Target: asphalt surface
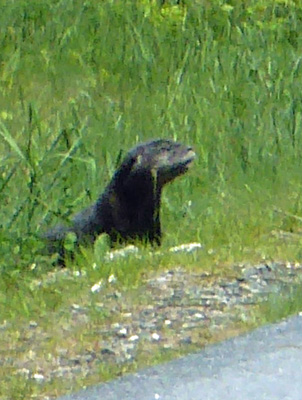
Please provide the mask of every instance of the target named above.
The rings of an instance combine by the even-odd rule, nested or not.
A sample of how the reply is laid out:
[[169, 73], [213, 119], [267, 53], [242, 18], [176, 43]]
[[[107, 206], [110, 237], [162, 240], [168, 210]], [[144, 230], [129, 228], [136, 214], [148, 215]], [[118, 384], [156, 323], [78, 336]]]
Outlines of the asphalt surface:
[[135, 374], [89, 388], [72, 395], [63, 396], [59, 400], [173, 400], [273, 400], [302, 400], [302, 315], [293, 317], [280, 323], [260, 328], [252, 332], [206, 348], [200, 352], [165, 364], [143, 370]]

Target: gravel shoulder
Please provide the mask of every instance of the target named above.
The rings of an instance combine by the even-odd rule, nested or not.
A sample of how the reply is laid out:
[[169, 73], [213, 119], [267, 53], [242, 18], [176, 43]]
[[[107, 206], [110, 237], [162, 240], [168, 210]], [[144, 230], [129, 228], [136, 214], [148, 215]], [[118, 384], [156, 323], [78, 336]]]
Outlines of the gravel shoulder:
[[[1, 368], [11, 370], [13, 374], [42, 385], [64, 381], [63, 390], [76, 390], [79, 386], [79, 380], [84, 379], [90, 384], [107, 378], [102, 373], [104, 366], [118, 367], [121, 373], [130, 371], [156, 354], [163, 356], [175, 352], [179, 355], [198, 349], [207, 344], [242, 332], [242, 327], [236, 328], [243, 323], [250, 327], [253, 317], [251, 312], [257, 304], [265, 300], [273, 293], [278, 294], [297, 283], [301, 283], [302, 265], [282, 262], [268, 262], [257, 265], [238, 265], [234, 267], [234, 277], [214, 277], [207, 273], [189, 271], [181, 266], [146, 274], [140, 287], [130, 290], [118, 290], [113, 284], [98, 288], [92, 288], [86, 297], [79, 298], [79, 302], [70, 304], [69, 309], [62, 311], [69, 314], [68, 322], [56, 314], [49, 319], [50, 330], [36, 322], [32, 321], [18, 332], [18, 338], [14, 337], [9, 325], [1, 327], [3, 342], [11, 343], [12, 349], [7, 348], [5, 355], [1, 361]], [[50, 274], [47, 282], [51, 282], [58, 273], [66, 280], [66, 284], [74, 278], [71, 271], [64, 270]], [[49, 395], [42, 395], [36, 398], [56, 398]]]
[[59, 398], [63, 400], [113, 400], [118, 399], [131, 400], [135, 399], [146, 400], [154, 399], [167, 400], [214, 400], [218, 399], [233, 400], [265, 400], [269, 399], [280, 400], [301, 400], [302, 369], [296, 367], [302, 363], [302, 340], [301, 336], [302, 322], [302, 315], [297, 315], [276, 324], [270, 324], [259, 328], [247, 334], [209, 346], [198, 352], [167, 363], [144, 369], [137, 372], [104, 384], [96, 385], [81, 391]]

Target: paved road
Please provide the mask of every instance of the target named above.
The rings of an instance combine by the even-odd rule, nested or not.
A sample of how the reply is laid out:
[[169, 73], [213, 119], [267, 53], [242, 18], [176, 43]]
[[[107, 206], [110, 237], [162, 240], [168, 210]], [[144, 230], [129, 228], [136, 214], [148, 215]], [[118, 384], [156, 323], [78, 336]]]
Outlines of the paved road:
[[260, 328], [251, 333], [211, 346], [196, 354], [155, 367], [143, 370], [138, 373], [84, 390], [73, 395], [61, 397], [60, 400], [173, 400], [288, 400], [302, 400], [302, 316], [296, 316], [275, 325]]

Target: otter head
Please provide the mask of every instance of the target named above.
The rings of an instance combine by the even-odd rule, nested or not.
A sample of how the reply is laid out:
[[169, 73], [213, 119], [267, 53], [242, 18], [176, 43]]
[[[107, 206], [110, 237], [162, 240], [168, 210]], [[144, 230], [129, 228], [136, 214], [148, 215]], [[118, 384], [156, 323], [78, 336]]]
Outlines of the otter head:
[[160, 187], [173, 180], [178, 176], [187, 172], [196, 155], [192, 148], [183, 144], [169, 140], [160, 139], [141, 144], [132, 151], [136, 153], [131, 156], [135, 156], [136, 160], [131, 171], [150, 171]]

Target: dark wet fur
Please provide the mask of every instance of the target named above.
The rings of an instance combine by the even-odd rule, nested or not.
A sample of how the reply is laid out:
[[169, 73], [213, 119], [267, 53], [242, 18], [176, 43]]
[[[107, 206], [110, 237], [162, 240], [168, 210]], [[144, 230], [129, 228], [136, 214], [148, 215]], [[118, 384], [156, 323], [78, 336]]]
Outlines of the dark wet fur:
[[59, 225], [49, 230], [44, 236], [48, 243], [50, 252], [59, 252], [62, 260], [64, 258], [63, 243], [67, 233], [72, 232], [76, 233], [78, 243], [93, 242], [100, 233], [107, 233], [110, 237], [112, 243], [138, 239], [160, 245], [161, 241], [160, 210], [161, 191], [164, 185], [180, 175], [186, 172], [195, 155], [191, 148], [169, 140], [160, 139], [141, 144], [129, 151], [122, 163], [115, 173], [111, 181], [95, 204], [75, 215], [70, 226]]

